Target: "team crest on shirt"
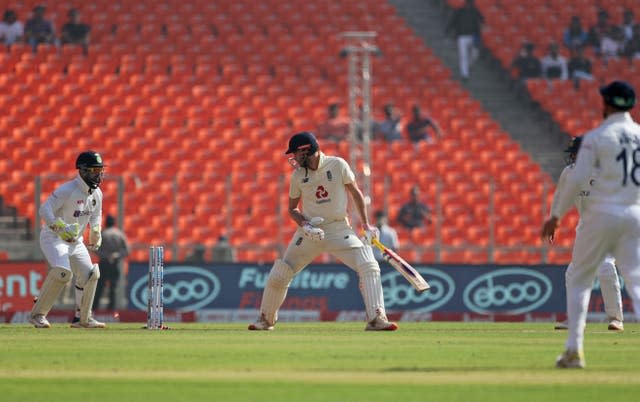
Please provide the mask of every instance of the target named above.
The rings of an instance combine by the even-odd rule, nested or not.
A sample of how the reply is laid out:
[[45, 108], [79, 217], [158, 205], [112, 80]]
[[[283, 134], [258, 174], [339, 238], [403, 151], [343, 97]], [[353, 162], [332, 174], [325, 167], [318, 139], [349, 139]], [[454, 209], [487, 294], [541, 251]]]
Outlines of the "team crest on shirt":
[[325, 187], [321, 185], [317, 187], [315, 195], [316, 195], [316, 203], [319, 204], [330, 202], [332, 200], [329, 198], [329, 194]]

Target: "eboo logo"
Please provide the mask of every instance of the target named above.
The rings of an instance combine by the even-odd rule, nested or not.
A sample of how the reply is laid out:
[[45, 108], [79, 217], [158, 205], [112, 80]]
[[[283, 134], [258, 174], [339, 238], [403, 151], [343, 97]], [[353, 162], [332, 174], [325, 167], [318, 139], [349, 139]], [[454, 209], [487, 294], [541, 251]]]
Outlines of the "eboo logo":
[[518, 314], [532, 311], [546, 302], [552, 293], [553, 287], [551, 281], [543, 274], [526, 268], [512, 268], [510, 269], [503, 269], [480, 276], [468, 284], [463, 293], [463, 300], [466, 307], [473, 312], [484, 314], [498, 313], [511, 314]]
[[[216, 275], [202, 268], [190, 266], [169, 266], [164, 268], [163, 289], [163, 294], [164, 306], [171, 309], [185, 311], [194, 311], [200, 309], [214, 301], [220, 292], [221, 288], [221, 284]], [[137, 309], [146, 310], [148, 298], [148, 275], [144, 275], [132, 285], [131, 292], [131, 302]]]
[[381, 278], [383, 289], [385, 307], [390, 310], [394, 308], [401, 310], [406, 310], [414, 312], [430, 312], [435, 310], [445, 304], [452, 298], [455, 291], [455, 284], [452, 278], [441, 271], [429, 268], [421, 267], [415, 267], [423, 276], [431, 286], [429, 290], [419, 293], [410, 285], [400, 273], [394, 270], [390, 273], [384, 274]]

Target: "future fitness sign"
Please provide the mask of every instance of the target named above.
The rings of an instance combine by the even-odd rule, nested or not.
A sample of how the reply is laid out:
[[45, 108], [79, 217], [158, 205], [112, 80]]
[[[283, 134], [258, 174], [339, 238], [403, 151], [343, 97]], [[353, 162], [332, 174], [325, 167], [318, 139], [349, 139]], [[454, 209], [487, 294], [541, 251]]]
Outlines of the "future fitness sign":
[[[391, 314], [397, 311], [404, 319], [417, 320], [492, 319], [529, 315], [534, 319], [554, 319], [551, 315], [564, 315], [566, 310], [564, 283], [565, 266], [507, 266], [419, 265], [415, 266], [430, 283], [431, 289], [421, 294], [415, 292], [399, 273], [387, 266], [382, 266], [382, 281], [387, 311]], [[196, 312], [196, 317], [205, 320], [215, 317], [220, 320], [253, 319], [260, 304], [261, 296], [268, 277], [270, 266], [254, 264], [210, 264], [196, 265], [168, 264], [164, 271], [164, 310], [182, 313]], [[293, 311], [305, 313], [297, 316], [312, 319], [362, 319], [363, 304], [358, 287], [357, 275], [345, 266], [337, 264], [307, 266], [292, 282], [281, 312]], [[0, 322], [8, 322], [13, 313], [29, 312], [46, 276], [46, 264], [39, 262], [0, 263]], [[130, 263], [127, 284], [127, 293], [130, 312], [146, 312], [148, 268], [144, 263]], [[590, 312], [600, 314], [604, 311], [599, 285], [596, 280], [590, 303]], [[631, 302], [623, 290], [624, 311], [631, 311]]]
[[[430, 283], [431, 289], [420, 294], [415, 291], [398, 272], [387, 266], [382, 266], [382, 282], [387, 310], [420, 313], [456, 313], [493, 314], [564, 313], [566, 309], [564, 285], [565, 266], [467, 266], [445, 265], [419, 265], [415, 266]], [[270, 266], [245, 264], [203, 265], [198, 266], [170, 264], [165, 267], [164, 286], [165, 308], [183, 311], [192, 311], [204, 309], [259, 309], [262, 292], [266, 283]], [[363, 305], [358, 286], [358, 277], [353, 271], [342, 265], [309, 265], [293, 279], [282, 310], [350, 311], [363, 310]], [[130, 309], [146, 310], [146, 266], [130, 264], [128, 287]], [[598, 288], [591, 299], [596, 300], [600, 297]]]

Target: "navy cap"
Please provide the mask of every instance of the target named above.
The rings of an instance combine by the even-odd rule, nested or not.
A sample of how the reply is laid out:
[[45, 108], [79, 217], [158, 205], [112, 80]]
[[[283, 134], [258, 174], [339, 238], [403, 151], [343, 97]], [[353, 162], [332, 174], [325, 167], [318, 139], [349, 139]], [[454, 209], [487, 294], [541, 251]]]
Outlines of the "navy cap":
[[310, 151], [310, 153], [315, 153], [319, 148], [318, 143], [314, 135], [311, 132], [305, 131], [293, 135], [289, 140], [288, 149], [285, 154], [293, 153], [300, 149], [308, 148]]
[[636, 99], [633, 87], [628, 83], [624, 81], [614, 81], [600, 88], [600, 93], [602, 96], [605, 103], [614, 107], [620, 110], [626, 111], [634, 107]]

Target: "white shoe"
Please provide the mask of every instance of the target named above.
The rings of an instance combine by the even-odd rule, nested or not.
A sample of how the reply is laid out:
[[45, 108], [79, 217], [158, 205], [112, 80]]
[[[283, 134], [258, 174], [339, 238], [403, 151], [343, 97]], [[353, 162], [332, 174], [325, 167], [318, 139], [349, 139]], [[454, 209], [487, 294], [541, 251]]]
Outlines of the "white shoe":
[[398, 329], [398, 325], [394, 322], [388, 321], [387, 317], [383, 315], [379, 314], [372, 320], [368, 322], [365, 328], [365, 331], [394, 331]]
[[249, 330], [267, 330], [269, 331], [274, 329], [274, 324], [269, 323], [264, 316], [264, 314], [262, 314], [258, 320], [254, 323], [250, 324], [248, 327]]
[[29, 322], [34, 325], [35, 328], [49, 328], [52, 326], [51, 325], [43, 314], [39, 314], [32, 316], [29, 318]]
[[624, 331], [624, 329], [623, 322], [619, 320], [615, 319], [613, 319], [609, 321], [608, 330], [615, 331]]
[[89, 318], [86, 323], [81, 323], [79, 318], [75, 316], [71, 324], [72, 329], [73, 328], [101, 328], [101, 329], [106, 327], [106, 324], [102, 322], [96, 321], [93, 317], [89, 317]]
[[556, 368], [584, 368], [586, 364], [584, 358], [582, 351], [571, 350], [567, 350], [561, 355], [557, 357], [556, 364]]
[[555, 330], [567, 330], [568, 328], [568, 322], [569, 321], [565, 320], [561, 322], [557, 322], [554, 327]]

